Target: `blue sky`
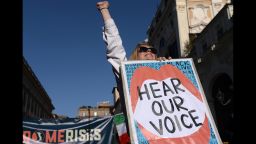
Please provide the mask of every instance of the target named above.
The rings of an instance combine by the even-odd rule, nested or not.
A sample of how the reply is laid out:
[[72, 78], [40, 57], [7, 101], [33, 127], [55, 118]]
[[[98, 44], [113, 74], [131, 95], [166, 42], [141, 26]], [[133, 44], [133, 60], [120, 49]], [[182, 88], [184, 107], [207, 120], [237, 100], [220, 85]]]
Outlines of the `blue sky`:
[[[112, 71], [111, 65], [107, 62], [105, 52], [105, 45], [102, 38], [102, 31], [103, 21], [96, 7], [97, 0], [23, 0], [23, 55], [50, 97], [55, 108], [54, 113], [75, 117], [80, 106], [96, 106], [99, 101], [109, 101], [113, 103], [112, 89], [115, 84], [115, 80]], [[131, 0], [127, 1], [119, 0], [110, 0], [110, 11], [119, 29], [128, 58], [129, 57], [137, 42], [142, 41], [146, 38], [146, 31], [154, 16], [160, 0]]]

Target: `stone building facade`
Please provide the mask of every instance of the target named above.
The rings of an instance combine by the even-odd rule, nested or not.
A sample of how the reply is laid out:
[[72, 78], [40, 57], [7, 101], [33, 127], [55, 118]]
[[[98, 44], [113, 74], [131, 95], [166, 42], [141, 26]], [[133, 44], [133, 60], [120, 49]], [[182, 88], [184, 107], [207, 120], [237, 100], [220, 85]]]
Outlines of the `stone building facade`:
[[205, 27], [214, 17], [226, 3], [230, 3], [230, 0], [161, 0], [160, 4], [147, 32], [148, 36], [148, 40], [154, 47], [158, 49], [159, 53], [159, 56], [163, 56], [167, 57], [170, 56], [173, 58], [186, 57], [186, 44], [205, 28]]
[[52, 103], [50, 98], [38, 79], [25, 59], [24, 57], [23, 59], [23, 71], [22, 90], [22, 103], [23, 117], [36, 118], [53, 118], [52, 111], [55, 109]]

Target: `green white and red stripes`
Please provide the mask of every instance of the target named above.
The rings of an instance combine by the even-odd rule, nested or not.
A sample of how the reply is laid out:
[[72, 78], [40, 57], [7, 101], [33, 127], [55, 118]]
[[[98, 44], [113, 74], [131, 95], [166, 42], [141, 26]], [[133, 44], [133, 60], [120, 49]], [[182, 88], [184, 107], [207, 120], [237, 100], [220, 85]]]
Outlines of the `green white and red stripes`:
[[125, 118], [123, 114], [124, 113], [120, 113], [118, 114], [117, 114], [114, 116], [114, 120], [113, 120], [116, 126], [117, 131], [119, 138], [120, 144], [126, 144], [130, 142], [130, 140], [129, 135], [128, 135], [126, 126], [125, 122]]

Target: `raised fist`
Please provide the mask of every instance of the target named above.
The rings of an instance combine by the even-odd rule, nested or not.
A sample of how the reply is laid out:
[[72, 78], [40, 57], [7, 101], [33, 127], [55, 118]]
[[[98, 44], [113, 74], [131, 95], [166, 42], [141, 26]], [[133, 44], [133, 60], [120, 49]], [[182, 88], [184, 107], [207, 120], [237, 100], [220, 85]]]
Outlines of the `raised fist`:
[[109, 8], [109, 2], [107, 1], [100, 1], [102, 2], [97, 2], [96, 6], [98, 10], [99, 9], [100, 11], [100, 9], [105, 8]]

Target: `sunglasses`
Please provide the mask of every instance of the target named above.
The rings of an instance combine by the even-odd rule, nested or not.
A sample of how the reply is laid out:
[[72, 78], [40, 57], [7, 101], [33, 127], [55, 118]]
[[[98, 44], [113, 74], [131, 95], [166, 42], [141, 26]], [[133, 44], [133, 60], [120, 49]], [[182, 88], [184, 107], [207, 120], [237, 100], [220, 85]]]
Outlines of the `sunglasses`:
[[152, 51], [153, 54], [157, 54], [157, 49], [153, 48], [141, 47], [140, 46], [139, 52], [147, 52], [149, 49], [151, 53]]

